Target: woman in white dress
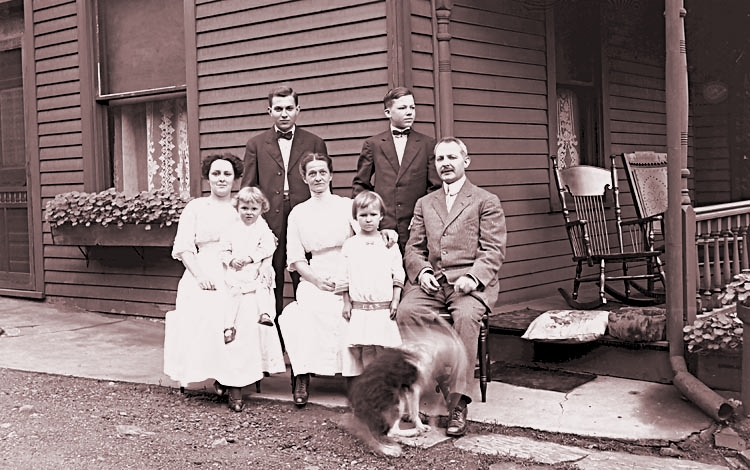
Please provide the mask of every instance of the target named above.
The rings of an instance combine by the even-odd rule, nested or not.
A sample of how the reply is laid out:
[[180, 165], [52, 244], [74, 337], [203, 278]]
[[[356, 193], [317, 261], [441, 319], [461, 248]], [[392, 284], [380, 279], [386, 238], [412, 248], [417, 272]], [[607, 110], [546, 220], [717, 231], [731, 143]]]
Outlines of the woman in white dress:
[[[352, 376], [361, 373], [361, 364], [354, 363], [348, 349], [345, 336], [347, 321], [342, 317], [343, 297], [334, 293], [335, 280], [342, 278], [343, 259], [341, 248], [345, 240], [353, 235], [353, 220], [351, 216], [351, 199], [332, 194], [330, 190], [333, 169], [330, 157], [321, 154], [309, 153], [302, 157], [300, 168], [303, 178], [310, 188], [311, 198], [293, 208], [289, 215], [287, 234], [287, 254], [288, 270], [299, 272], [301, 279], [296, 295], [296, 300], [285, 307], [278, 321], [293, 373], [293, 397], [296, 405], [301, 407], [307, 404], [310, 374]], [[306, 252], [312, 256], [308, 263]]]
[[286, 370], [278, 336], [274, 329], [257, 324], [257, 308], [240, 309], [236, 321], [237, 336], [233, 342], [224, 344], [224, 309], [236, 308], [225, 284], [225, 274], [220, 255], [223, 248], [221, 237], [231, 226], [238, 222], [238, 214], [231, 204], [231, 192], [234, 179], [241, 177], [243, 162], [232, 154], [207, 156], [202, 163], [202, 174], [209, 182], [211, 192], [209, 196], [194, 199], [188, 203], [181, 215], [171, 256], [182, 262], [186, 269], [178, 285], [176, 308], [166, 314], [164, 350], [164, 372], [183, 387], [190, 383], [214, 379], [216, 392], [220, 395], [228, 395], [229, 407], [235, 411], [243, 410], [242, 387], [258, 381], [263, 377], [263, 372], [280, 373]]

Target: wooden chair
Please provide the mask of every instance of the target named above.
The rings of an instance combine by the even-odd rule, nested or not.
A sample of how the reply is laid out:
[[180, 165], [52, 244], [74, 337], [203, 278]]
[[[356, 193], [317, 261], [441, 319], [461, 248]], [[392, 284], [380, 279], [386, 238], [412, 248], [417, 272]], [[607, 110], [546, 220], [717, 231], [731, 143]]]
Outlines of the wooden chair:
[[[643, 229], [646, 237], [646, 243], [657, 251], [664, 253], [665, 248], [664, 231], [664, 219], [668, 204], [668, 183], [667, 154], [650, 151], [639, 151], [641, 152], [625, 153], [619, 155], [628, 181], [635, 210], [638, 218], [645, 221]], [[654, 288], [652, 281], [648, 288], [652, 292]]]
[[[481, 321], [480, 332], [479, 331], [478, 346], [479, 376], [481, 396], [481, 401], [486, 403], [486, 394], [487, 384], [491, 379], [491, 372], [490, 367], [491, 365], [488, 346], [489, 320], [489, 311], [485, 311]], [[440, 312], [438, 315], [452, 325], [452, 318], [449, 312]]]
[[[643, 228], [653, 220], [638, 219], [622, 221], [622, 210], [620, 206], [616, 158], [612, 155], [610, 171], [599, 167], [581, 165], [560, 169], [556, 156], [551, 157], [567, 233], [573, 253], [573, 259], [577, 264], [572, 294], [559, 289], [566, 301], [572, 308], [581, 309], [595, 308], [607, 302], [605, 293], [626, 304], [637, 306], [655, 305], [664, 301], [664, 294], [653, 289], [654, 282], [661, 282], [662, 289], [665, 285], [664, 271], [658, 252], [649, 243]], [[584, 303], [578, 301], [578, 290], [582, 282], [595, 282], [599, 284], [599, 299], [594, 302]], [[584, 261], [589, 267], [598, 266], [598, 274], [582, 276]], [[612, 281], [623, 281], [623, 291], [619, 291], [610, 285]], [[637, 281], [647, 281], [647, 287], [640, 286]], [[633, 286], [642, 296], [633, 296]]]
[[638, 218], [649, 222], [648, 229], [648, 235], [652, 245], [656, 235], [660, 235], [663, 243], [664, 229], [663, 225], [664, 215], [668, 206], [668, 191], [667, 154], [647, 151], [645, 152], [624, 153], [620, 155], [630, 188], [634, 206]]

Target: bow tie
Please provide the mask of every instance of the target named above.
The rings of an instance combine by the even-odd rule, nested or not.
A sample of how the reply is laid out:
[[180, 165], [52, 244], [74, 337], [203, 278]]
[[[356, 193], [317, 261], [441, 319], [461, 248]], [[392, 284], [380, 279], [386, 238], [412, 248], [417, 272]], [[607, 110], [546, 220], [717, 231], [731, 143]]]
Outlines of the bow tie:
[[278, 130], [276, 131], [277, 137], [277, 139], [281, 139], [292, 140], [293, 136], [293, 131], [281, 132], [283, 131]]
[[401, 131], [394, 129], [392, 131], [393, 136], [397, 137], [404, 136], [408, 136], [410, 133], [410, 128], [408, 128]]

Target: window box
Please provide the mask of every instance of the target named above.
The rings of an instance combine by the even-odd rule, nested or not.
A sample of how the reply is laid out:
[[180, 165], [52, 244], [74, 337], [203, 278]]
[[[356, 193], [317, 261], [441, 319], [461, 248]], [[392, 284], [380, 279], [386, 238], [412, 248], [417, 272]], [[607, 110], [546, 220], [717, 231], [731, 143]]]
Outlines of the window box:
[[98, 193], [71, 192], [58, 195], [46, 204], [46, 218], [49, 223], [54, 245], [96, 246], [171, 246], [174, 240], [180, 215], [190, 198], [176, 193], [162, 190], [145, 191], [132, 195], [117, 192], [112, 188]]
[[58, 245], [93, 246], [172, 246], [177, 230], [177, 224], [166, 226], [147, 224], [99, 225], [79, 225], [64, 224], [57, 226], [51, 226], [53, 244]]

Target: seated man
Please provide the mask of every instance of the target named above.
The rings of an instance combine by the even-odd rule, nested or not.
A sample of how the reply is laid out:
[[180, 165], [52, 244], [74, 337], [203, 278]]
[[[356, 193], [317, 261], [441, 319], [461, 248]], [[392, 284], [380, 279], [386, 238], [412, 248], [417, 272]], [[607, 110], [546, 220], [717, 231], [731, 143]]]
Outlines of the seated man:
[[[419, 199], [416, 203], [409, 240], [405, 248], [404, 263], [410, 284], [405, 292], [398, 310], [397, 319], [402, 330], [408, 331], [412, 325], [429, 323], [427, 317], [438, 315], [439, 311], [447, 311], [451, 314], [455, 330], [465, 346], [469, 364], [475, 364], [481, 319], [486, 310], [493, 306], [498, 296], [498, 272], [504, 260], [507, 236], [504, 212], [498, 197], [470, 183], [465, 176], [465, 169], [470, 165], [470, 159], [463, 141], [448, 136], [435, 145], [435, 162], [438, 174], [443, 182], [443, 191], [435, 191]], [[473, 367], [469, 367], [465, 378], [458, 380], [457, 390], [451, 390], [451, 394], [460, 394], [460, 398], [450, 412], [450, 419], [446, 433], [450, 436], [463, 436], [466, 431], [467, 404], [471, 402], [470, 390], [474, 380]]]

